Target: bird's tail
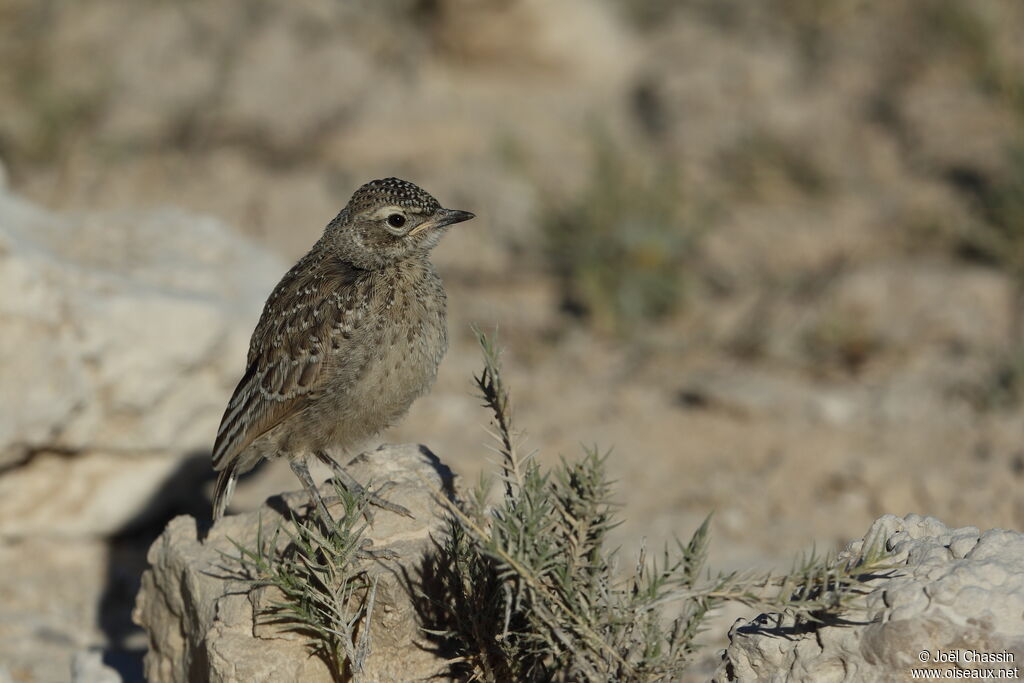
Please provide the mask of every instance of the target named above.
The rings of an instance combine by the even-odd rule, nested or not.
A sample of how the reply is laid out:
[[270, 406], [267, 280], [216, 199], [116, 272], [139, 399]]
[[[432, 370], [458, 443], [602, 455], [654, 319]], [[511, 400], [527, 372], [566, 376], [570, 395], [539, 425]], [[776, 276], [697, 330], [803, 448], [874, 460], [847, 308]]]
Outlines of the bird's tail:
[[238, 475], [238, 461], [236, 458], [222, 470], [220, 472], [215, 485], [213, 500], [213, 521], [216, 522], [223, 517], [230, 499], [234, 490]]

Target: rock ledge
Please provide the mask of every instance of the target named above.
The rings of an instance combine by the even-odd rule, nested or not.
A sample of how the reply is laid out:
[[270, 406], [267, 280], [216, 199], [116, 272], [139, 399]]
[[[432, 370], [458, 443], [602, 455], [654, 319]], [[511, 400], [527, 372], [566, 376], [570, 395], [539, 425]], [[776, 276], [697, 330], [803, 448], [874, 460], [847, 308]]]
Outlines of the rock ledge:
[[[976, 527], [951, 529], [934, 518], [911, 514], [903, 519], [889, 514], [878, 519], [864, 538], [849, 545], [851, 554], [880, 541], [894, 554], [894, 563], [901, 566], [896, 575], [876, 582], [877, 587], [864, 598], [863, 624], [796, 627], [791, 616], [765, 613], [754, 619], [737, 621], [730, 631], [730, 642], [714, 680], [774, 682], [905, 681], [915, 668], [970, 669], [1018, 667], [1018, 677], [1024, 669], [1024, 533], [995, 529], [980, 533]], [[1007, 661], [978, 661], [993, 658]]]
[[[201, 541], [196, 519], [186, 515], [175, 518], [151, 547], [148, 557], [151, 568], [144, 574], [133, 617], [148, 633], [149, 650], [144, 661], [148, 681], [271, 681], [300, 680], [306, 682], [333, 681], [326, 663], [309, 653], [304, 637], [254, 622], [261, 593], [228, 572], [226, 556], [238, 555], [232, 541], [254, 548], [258, 526], [271, 530], [286, 520], [289, 509], [298, 510], [308, 502], [304, 491], [272, 497], [257, 511], [223, 518]], [[384, 496], [409, 508], [415, 520], [374, 509], [375, 520], [365, 533], [377, 550], [386, 548], [398, 556], [399, 560], [374, 560], [366, 567], [369, 577], [378, 579], [376, 601], [371, 624], [372, 652], [367, 659], [361, 681], [421, 680], [437, 676], [445, 669], [445, 662], [425, 649], [414, 606], [406, 586], [407, 577], [414, 577], [424, 554], [434, 546], [430, 536], [443, 531], [443, 516], [436, 496], [451, 492], [452, 474], [427, 448], [410, 444], [384, 447], [356, 458], [345, 467], [360, 482], [394, 482]]]

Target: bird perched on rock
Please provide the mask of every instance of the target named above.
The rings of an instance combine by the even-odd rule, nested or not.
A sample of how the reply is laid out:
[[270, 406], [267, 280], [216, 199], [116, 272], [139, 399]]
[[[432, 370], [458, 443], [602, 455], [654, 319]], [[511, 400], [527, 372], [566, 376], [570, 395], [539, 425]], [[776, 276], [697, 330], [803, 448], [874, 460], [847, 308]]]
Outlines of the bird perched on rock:
[[[219, 471], [213, 502], [214, 521], [222, 518], [239, 475], [253, 468], [263, 458], [285, 457], [325, 519], [331, 519], [308, 470], [307, 459], [312, 456], [331, 466], [346, 489], [362, 489], [329, 454], [329, 450], [353, 448], [402, 417], [415, 399], [430, 389], [447, 346], [446, 293], [428, 255], [451, 225], [474, 217], [473, 213], [443, 208], [435, 198], [411, 182], [389, 178], [366, 183], [356, 191], [344, 209], [328, 224], [321, 238], [286, 274], [270, 294], [250, 342], [246, 370], [225, 410], [212, 452], [213, 468]], [[370, 503], [407, 515], [405, 508], [372, 496]]]

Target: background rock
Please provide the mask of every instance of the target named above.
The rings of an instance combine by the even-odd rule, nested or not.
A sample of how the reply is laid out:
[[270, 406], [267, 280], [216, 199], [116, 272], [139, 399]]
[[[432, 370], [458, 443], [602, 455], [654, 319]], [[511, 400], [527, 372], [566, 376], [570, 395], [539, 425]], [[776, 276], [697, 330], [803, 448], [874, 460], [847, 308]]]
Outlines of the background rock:
[[[148, 559], [151, 566], [144, 575], [133, 618], [148, 632], [149, 648], [145, 661], [147, 681], [187, 681], [196, 680], [266, 682], [286, 680], [331, 681], [330, 672], [322, 660], [310, 655], [305, 637], [255, 621], [261, 593], [232, 575], [229, 557], [238, 555], [234, 542], [253, 549], [260, 524], [267, 534], [279, 525], [291, 523], [285, 514], [308, 504], [306, 492], [296, 492], [272, 500], [255, 511], [222, 519], [201, 542], [195, 518], [177, 517], [151, 547]], [[384, 446], [355, 459], [345, 469], [360, 482], [394, 482], [385, 497], [409, 508], [415, 520], [375, 509], [375, 520], [366, 533], [374, 548], [392, 550], [399, 560], [369, 560], [365, 566], [369, 578], [378, 580], [376, 602], [371, 627], [372, 648], [360, 680], [385, 682], [426, 679], [445, 670], [444, 661], [426, 650], [414, 607], [405, 582], [416, 575], [422, 555], [433, 547], [432, 534], [438, 537], [444, 530], [444, 517], [435, 496], [452, 491], [452, 473], [421, 445]]]
[[226, 394], [242, 370], [248, 335], [266, 292], [283, 270], [280, 262], [212, 220], [177, 211], [64, 216], [45, 211], [5, 191], [0, 193], [0, 342], [0, 385], [19, 389], [0, 396], [0, 466], [7, 471], [0, 480], [0, 537], [108, 535], [128, 527], [144, 512], [188, 491], [166, 490], [163, 501], [155, 494], [182, 469], [186, 455], [207, 452]]
[[16, 681], [67, 681], [75, 661], [77, 681], [119, 674], [92, 661], [102, 656], [133, 681], [136, 669], [127, 653], [139, 647], [126, 616], [136, 592], [141, 558], [127, 550], [146, 526], [175, 510], [205, 508], [204, 484], [212, 478], [207, 455], [223, 405], [241, 371], [250, 333], [266, 292], [284, 269], [277, 259], [212, 219], [172, 210], [64, 215], [46, 211], [0, 187], [0, 415], [0, 639], [0, 659]]
[[7, 669], [11, 678], [5, 680], [0, 667], [0, 681], [64, 681], [70, 678], [73, 659], [77, 653], [88, 650], [98, 653], [112, 648], [113, 642], [109, 628], [117, 628], [103, 612], [116, 598], [116, 582], [108, 571], [111, 555], [106, 543], [95, 541], [77, 541], [27, 538], [0, 542], [0, 565], [3, 569], [4, 582], [0, 589], [0, 666]]
[[92, 651], [77, 652], [72, 661], [71, 674], [71, 683], [121, 683], [122, 679], [116, 670], [104, 664], [102, 660], [101, 653]]
[[[799, 682], [844, 681], [906, 681], [914, 668], [953, 669], [1020, 668], [1024, 654], [1024, 534], [994, 528], [981, 534], [976, 527], [949, 528], [933, 517], [887, 515], [877, 520], [863, 539], [850, 544], [846, 551], [855, 557], [864, 549], [879, 545], [892, 553], [895, 574], [872, 581], [873, 590], [863, 598], [864, 615], [857, 612], [852, 624], [797, 626], [789, 615], [765, 614], [751, 620], [740, 619], [730, 631], [730, 642], [716, 677], [717, 681]], [[955, 651], [997, 654], [1011, 659], [1001, 662], [936, 663], [934, 653]], [[931, 654], [924, 664], [919, 655], [924, 651]]]

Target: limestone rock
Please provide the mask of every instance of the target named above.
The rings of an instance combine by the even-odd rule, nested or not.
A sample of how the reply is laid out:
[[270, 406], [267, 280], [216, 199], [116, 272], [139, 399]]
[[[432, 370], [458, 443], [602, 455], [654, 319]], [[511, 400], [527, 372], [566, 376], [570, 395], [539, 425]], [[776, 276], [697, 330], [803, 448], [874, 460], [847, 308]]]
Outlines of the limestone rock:
[[64, 216], [51, 213], [0, 189], [0, 341], [0, 385], [7, 388], [0, 401], [0, 536], [111, 534], [137, 517], [189, 454], [208, 450], [225, 400], [242, 369], [246, 343], [264, 296], [284, 269], [276, 259], [211, 219], [171, 210]]
[[[266, 531], [286, 522], [287, 511], [304, 507], [309, 498], [301, 491], [269, 499], [258, 511], [223, 518], [201, 542], [195, 519], [185, 516], [174, 519], [149, 550], [150, 569], [145, 572], [133, 617], [148, 633], [149, 650], [145, 660], [146, 679], [153, 682], [202, 680], [255, 682], [288, 680], [331, 681], [330, 671], [322, 660], [310, 654], [306, 638], [256, 620], [265, 589], [254, 589], [231, 572], [226, 555], [238, 556], [233, 541], [254, 548], [259, 524]], [[376, 603], [371, 622], [372, 648], [361, 681], [421, 680], [442, 673], [445, 662], [416, 644], [424, 641], [406, 584], [407, 577], [414, 577], [422, 555], [433, 546], [431, 536], [443, 530], [443, 518], [436, 497], [451, 490], [452, 473], [423, 447], [414, 445], [384, 446], [353, 461], [345, 469], [360, 482], [395, 482], [384, 496], [407, 507], [416, 518], [410, 519], [380, 510], [366, 533], [376, 549], [387, 549], [399, 556], [397, 560], [374, 560], [365, 566], [371, 579], [378, 579]]]
[[[111, 639], [103, 628], [114, 624], [101, 613], [119, 590], [111, 581], [111, 552], [106, 541], [98, 539], [60, 539], [44, 536], [37, 538], [23, 538], [0, 543], [0, 647], [0, 683], [18, 682], [67, 681], [77, 666], [80, 676], [72, 679], [80, 683], [90, 679], [82, 677], [98, 670], [90, 664], [89, 656], [112, 646]], [[4, 678], [4, 667], [10, 671], [10, 678]]]
[[[878, 519], [864, 538], [851, 544], [846, 552], [857, 553], [864, 547], [883, 542], [899, 569], [894, 575], [873, 581], [874, 590], [864, 597], [863, 623], [814, 627], [795, 624], [791, 616], [765, 613], [750, 621], [740, 620], [730, 630], [730, 642], [714, 680], [721, 682], [766, 681], [905, 681], [911, 676], [911, 669], [924, 667], [974, 669], [1012, 667], [1024, 662], [1024, 533], [995, 529], [981, 533], [974, 527], [951, 529], [934, 518], [911, 514], [902, 519], [889, 514]], [[1005, 658], [1002, 662], [980, 661], [992, 655]], [[955, 658], [958, 662], [937, 660]]]
[[122, 677], [112, 668], [105, 665], [99, 652], [89, 651], [81, 651], [72, 658], [71, 679], [72, 683], [122, 683]]

